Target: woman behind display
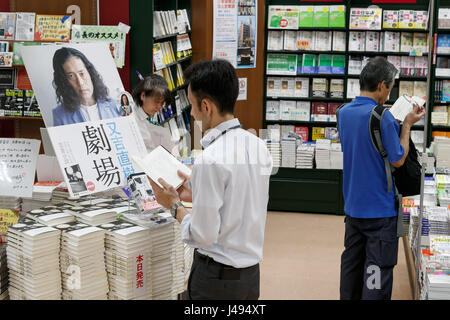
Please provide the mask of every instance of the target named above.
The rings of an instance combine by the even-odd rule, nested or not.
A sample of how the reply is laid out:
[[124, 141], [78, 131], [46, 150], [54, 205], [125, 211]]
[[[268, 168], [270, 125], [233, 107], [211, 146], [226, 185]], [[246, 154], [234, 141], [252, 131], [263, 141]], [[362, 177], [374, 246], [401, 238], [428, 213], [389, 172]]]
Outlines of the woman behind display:
[[161, 145], [174, 155], [178, 156], [179, 154], [178, 150], [175, 146], [171, 139], [171, 135], [170, 130], [159, 125], [157, 121], [157, 113], [162, 109], [165, 104], [170, 104], [171, 100], [171, 95], [166, 80], [159, 75], [151, 74], [140, 81], [132, 93], [133, 98], [137, 106], [132, 114], [134, 115], [142, 136], [148, 152], [150, 152], [157, 147]]
[[54, 78], [53, 83], [56, 93], [58, 105], [53, 111], [54, 126], [64, 125], [88, 121], [93, 121], [112, 118], [121, 116], [113, 100], [109, 96], [108, 89], [104, 83], [101, 76], [90, 61], [86, 57], [82, 52], [73, 48], [63, 47], [55, 52], [53, 59]]

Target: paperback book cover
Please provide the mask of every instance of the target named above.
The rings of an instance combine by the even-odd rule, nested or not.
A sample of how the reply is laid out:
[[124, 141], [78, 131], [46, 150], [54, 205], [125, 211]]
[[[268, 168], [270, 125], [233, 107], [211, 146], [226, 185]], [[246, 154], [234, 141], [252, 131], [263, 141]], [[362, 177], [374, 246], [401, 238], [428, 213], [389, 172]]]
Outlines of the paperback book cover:
[[298, 7], [299, 11], [299, 28], [308, 27], [313, 27], [314, 13], [314, 7], [312, 6], [300, 6]]
[[1, 13], [0, 14], [0, 40], [14, 40], [15, 38], [16, 13], [13, 13], [3, 12]]
[[329, 27], [329, 10], [328, 6], [314, 6], [314, 12], [313, 27], [319, 27], [317, 28], [325, 27]]
[[339, 5], [337, 6], [329, 6], [330, 15], [329, 18], [329, 27], [335, 27], [344, 28], [345, 26], [345, 18], [346, 6], [344, 5]]
[[323, 127], [312, 127], [312, 141], [315, 141], [319, 139], [325, 139], [325, 128]]
[[294, 133], [300, 135], [302, 138], [302, 142], [304, 142], [308, 141], [308, 127], [303, 127], [298, 126], [294, 127]]

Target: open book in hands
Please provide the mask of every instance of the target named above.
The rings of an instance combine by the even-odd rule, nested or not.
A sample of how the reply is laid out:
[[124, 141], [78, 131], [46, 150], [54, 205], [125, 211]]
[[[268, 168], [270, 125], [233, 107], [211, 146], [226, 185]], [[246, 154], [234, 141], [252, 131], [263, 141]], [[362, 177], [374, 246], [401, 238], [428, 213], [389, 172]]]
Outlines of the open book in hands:
[[397, 99], [392, 107], [389, 109], [394, 118], [403, 122], [406, 117], [408, 113], [409, 113], [414, 110], [413, 109], [414, 104], [416, 104], [420, 107], [424, 105], [425, 104], [425, 100], [419, 97], [415, 96], [411, 97], [405, 94], [404, 94]]
[[169, 152], [160, 145], [143, 158], [132, 156], [133, 161], [139, 169], [146, 173], [159, 187], [164, 188], [158, 181], [159, 177], [163, 179], [170, 185], [177, 189], [181, 186], [184, 180], [178, 176], [177, 169], [189, 176], [191, 175], [191, 170], [185, 165], [179, 161]]

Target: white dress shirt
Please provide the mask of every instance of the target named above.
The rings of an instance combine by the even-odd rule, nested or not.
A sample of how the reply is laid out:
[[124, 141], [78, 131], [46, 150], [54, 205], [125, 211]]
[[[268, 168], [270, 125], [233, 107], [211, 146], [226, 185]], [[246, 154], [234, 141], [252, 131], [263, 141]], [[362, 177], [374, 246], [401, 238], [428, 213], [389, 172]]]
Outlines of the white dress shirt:
[[212, 258], [218, 262], [238, 268], [253, 266], [262, 260], [265, 224], [266, 220], [270, 174], [272, 169], [272, 158], [263, 141], [248, 131], [235, 127], [240, 125], [238, 119], [232, 119], [221, 124], [207, 133], [201, 141], [204, 151], [197, 157], [192, 170], [191, 179], [193, 207], [191, 213], [185, 216], [181, 224], [182, 240], [192, 246], [198, 248], [199, 252]]
[[132, 114], [135, 118], [145, 145], [147, 149], [147, 152], [150, 152], [161, 144], [165, 148], [175, 156], [179, 156], [179, 152], [177, 147], [172, 140], [172, 136], [169, 129], [159, 126], [151, 124], [147, 119], [149, 116], [144, 112], [140, 106], [136, 106]]

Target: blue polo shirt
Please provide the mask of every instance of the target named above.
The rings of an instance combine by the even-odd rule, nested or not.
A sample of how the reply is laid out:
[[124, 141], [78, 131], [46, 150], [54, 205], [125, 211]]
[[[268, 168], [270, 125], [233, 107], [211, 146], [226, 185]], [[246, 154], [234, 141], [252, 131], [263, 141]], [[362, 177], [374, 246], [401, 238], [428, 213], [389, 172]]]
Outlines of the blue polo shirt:
[[[344, 160], [343, 169], [343, 191], [345, 203], [344, 211], [348, 215], [355, 218], [380, 218], [396, 216], [394, 188], [387, 194], [387, 180], [384, 162], [381, 156], [375, 149], [371, 141], [369, 131], [369, 120], [372, 109], [377, 105], [376, 101], [370, 98], [358, 96], [351, 102], [342, 107], [339, 112], [339, 134], [342, 146]], [[404, 154], [404, 150], [400, 143], [399, 134], [400, 128], [397, 122], [390, 112], [386, 111], [381, 122], [381, 133], [383, 145], [387, 153], [389, 162], [393, 163], [399, 161]]]

